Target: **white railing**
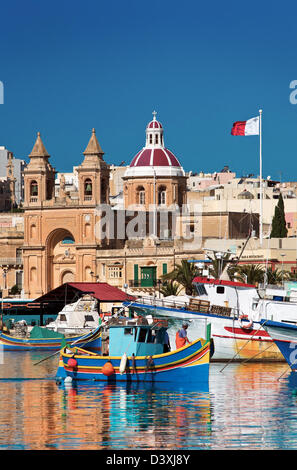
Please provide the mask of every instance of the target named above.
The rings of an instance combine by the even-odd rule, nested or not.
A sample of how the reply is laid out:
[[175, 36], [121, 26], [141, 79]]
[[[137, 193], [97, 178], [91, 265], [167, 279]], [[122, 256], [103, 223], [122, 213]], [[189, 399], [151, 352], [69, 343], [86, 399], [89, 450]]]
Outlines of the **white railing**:
[[229, 308], [224, 306], [220, 306], [212, 304], [209, 301], [196, 298], [190, 298], [188, 302], [184, 301], [171, 300], [164, 298], [150, 297], [142, 296], [137, 299], [136, 302], [141, 303], [145, 305], [150, 305], [156, 307], [173, 308], [202, 313], [206, 313], [223, 316], [236, 317], [243, 314], [243, 312], [236, 308]]

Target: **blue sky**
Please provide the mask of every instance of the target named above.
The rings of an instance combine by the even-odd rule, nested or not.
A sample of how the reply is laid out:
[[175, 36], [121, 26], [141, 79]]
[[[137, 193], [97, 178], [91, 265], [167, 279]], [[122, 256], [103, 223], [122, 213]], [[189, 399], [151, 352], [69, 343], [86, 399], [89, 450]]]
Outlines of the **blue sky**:
[[248, 119], [258, 114], [259, 107], [263, 109], [263, 175], [277, 179], [297, 181], [297, 106], [290, 103], [290, 81], [297, 79], [297, 2], [248, 1], [243, 4], [237, 1], [213, 2], [163, 0], [158, 2], [108, 0], [58, 1], [12, 0], [1, 4], [0, 53], [0, 79], [4, 85], [5, 102], [0, 107], [0, 143], [13, 151], [15, 156], [27, 159], [35, 141], [36, 133], [40, 131], [53, 165], [59, 171], [70, 171], [82, 161], [82, 155], [94, 126], [108, 163], [130, 162], [137, 151], [144, 146], [145, 127], [155, 109], [165, 129], [165, 144], [180, 160], [186, 170], [211, 172], [221, 170], [226, 164], [239, 175], [259, 172], [259, 137], [235, 137], [230, 134], [233, 121]]

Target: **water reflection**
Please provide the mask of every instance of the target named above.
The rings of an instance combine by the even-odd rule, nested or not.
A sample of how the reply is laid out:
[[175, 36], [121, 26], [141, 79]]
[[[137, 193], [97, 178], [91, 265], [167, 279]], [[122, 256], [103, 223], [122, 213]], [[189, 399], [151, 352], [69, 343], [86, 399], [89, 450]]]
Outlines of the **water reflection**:
[[[84, 403], [87, 402], [89, 410], [94, 407], [101, 412], [101, 428], [98, 428], [98, 421], [92, 425], [97, 428], [97, 440], [95, 444], [98, 449], [98, 442], [103, 448], [130, 449], [138, 448], [145, 449], [164, 448], [173, 449], [187, 447], [192, 431], [189, 420], [195, 420], [195, 441], [199, 435], [208, 435], [210, 431], [210, 401], [208, 392], [199, 392], [188, 389], [187, 393], [180, 391], [174, 391], [174, 386], [162, 386], [147, 384], [143, 386], [136, 384], [122, 385], [97, 383], [81, 383], [60, 387], [64, 400], [65, 410], [71, 417], [74, 432], [81, 436], [84, 416], [80, 414], [80, 420], [72, 420], [75, 414], [82, 413], [85, 408]], [[85, 443], [88, 436], [85, 433], [84, 438]], [[75, 428], [75, 423], [79, 423], [78, 429]], [[90, 423], [87, 414], [88, 427]]]
[[287, 364], [231, 364], [222, 371], [222, 364], [211, 364], [209, 389], [200, 390], [180, 384], [135, 384], [110, 385], [97, 382], [74, 382], [70, 385], [56, 383], [55, 376], [58, 358], [53, 357], [38, 365], [34, 366], [42, 357], [39, 353], [6, 353], [4, 364], [0, 366], [0, 390], [1, 396], [0, 419], [0, 448], [5, 449], [219, 449], [293, 449], [297, 447], [297, 373], [287, 373]]

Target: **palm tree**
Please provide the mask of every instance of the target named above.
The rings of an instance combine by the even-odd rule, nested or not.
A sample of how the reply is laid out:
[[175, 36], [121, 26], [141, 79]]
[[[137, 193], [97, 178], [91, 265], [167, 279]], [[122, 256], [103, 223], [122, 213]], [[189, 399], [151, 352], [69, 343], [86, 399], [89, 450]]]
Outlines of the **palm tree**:
[[282, 284], [283, 281], [288, 279], [290, 275], [290, 273], [282, 271], [283, 270], [277, 269], [273, 270], [271, 266], [269, 266], [266, 271], [265, 276], [267, 284], [275, 285], [276, 284]]
[[239, 281], [244, 283], [255, 284], [263, 282], [264, 278], [265, 270], [263, 266], [259, 264], [252, 264], [250, 265], [242, 265], [234, 267], [230, 270], [232, 274], [231, 275], [233, 278]]
[[182, 288], [178, 283], [172, 280], [167, 280], [169, 281], [164, 281], [161, 288], [160, 289], [160, 293], [165, 297], [173, 295], [174, 296], [178, 296]]
[[169, 273], [162, 275], [162, 279], [166, 281], [175, 281], [179, 284], [184, 287], [187, 295], [193, 295], [194, 287], [192, 283], [194, 278], [197, 274], [195, 265], [192, 263], [190, 263], [186, 260], [182, 260], [180, 264], [176, 264], [174, 270]]
[[211, 265], [209, 268], [209, 275], [215, 279], [219, 279], [225, 268], [231, 261], [230, 259], [231, 253], [225, 253], [222, 257], [218, 258], [215, 254], [213, 258], [209, 258], [211, 259]]
[[287, 271], [286, 276], [285, 280], [292, 281], [297, 281], [297, 273], [296, 271], [294, 272], [288, 272]]

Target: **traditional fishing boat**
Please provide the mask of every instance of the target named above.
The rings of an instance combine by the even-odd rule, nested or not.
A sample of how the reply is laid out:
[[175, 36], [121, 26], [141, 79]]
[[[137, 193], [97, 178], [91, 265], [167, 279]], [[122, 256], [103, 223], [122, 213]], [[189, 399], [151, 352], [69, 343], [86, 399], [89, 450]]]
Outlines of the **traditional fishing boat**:
[[179, 383], [186, 382], [208, 382], [210, 353], [210, 327], [208, 327], [207, 339], [197, 339], [191, 343], [176, 350], [165, 352], [167, 345], [166, 333], [169, 323], [163, 319], [152, 319], [151, 323], [144, 324], [142, 319], [123, 318], [110, 321], [102, 333], [105, 333], [105, 341], [102, 337], [102, 346], [101, 355], [92, 351], [87, 343], [83, 348], [78, 346], [62, 348], [59, 367], [57, 373], [57, 377], [63, 377], [80, 380], [94, 380], [114, 382], [122, 381], [169, 382], [175, 381]]
[[44, 351], [51, 350], [58, 351], [67, 344], [74, 345], [84, 345], [87, 341], [90, 351], [101, 351], [101, 332], [99, 328], [84, 335], [76, 336], [65, 336], [65, 335], [49, 331], [44, 328], [38, 327], [33, 327], [36, 329], [33, 333], [31, 337], [25, 338], [16, 337], [0, 332], [0, 344], [3, 348], [4, 351]]
[[261, 320], [260, 322], [262, 326], [266, 331], [272, 339], [278, 348], [283, 357], [291, 368], [293, 370], [297, 370], [297, 328], [296, 321], [294, 324], [290, 323], [286, 323], [278, 322], [270, 320]]
[[[30, 333], [25, 336], [20, 337], [20, 336], [8, 334], [9, 333], [0, 332], [0, 344], [4, 351], [29, 351], [36, 350], [49, 351], [53, 350], [58, 351], [63, 345], [66, 341], [65, 335], [55, 332], [53, 332], [42, 327], [35, 326]], [[67, 341], [73, 342], [81, 339], [84, 335], [76, 336], [71, 336], [67, 337]]]

